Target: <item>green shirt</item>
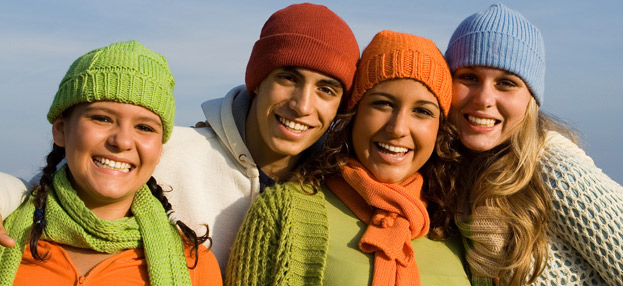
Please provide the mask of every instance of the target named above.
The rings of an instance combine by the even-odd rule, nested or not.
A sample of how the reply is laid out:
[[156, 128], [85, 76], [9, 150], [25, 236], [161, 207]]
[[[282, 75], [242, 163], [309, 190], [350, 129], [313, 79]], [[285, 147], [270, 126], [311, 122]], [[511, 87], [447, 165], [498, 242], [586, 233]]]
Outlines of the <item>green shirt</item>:
[[[362, 252], [358, 247], [358, 243], [367, 226], [338, 198], [329, 189], [322, 189], [325, 197], [329, 224], [329, 245], [323, 283], [325, 285], [369, 285], [372, 280], [374, 255]], [[459, 238], [454, 238], [443, 241], [434, 241], [425, 237], [412, 240], [415, 257], [420, 274], [421, 285], [425, 286], [432, 285], [470, 285], [469, 281], [463, 266], [464, 250]]]
[[[316, 195], [306, 194], [299, 184], [289, 183], [269, 188], [254, 201], [239, 231], [231, 251], [227, 267], [225, 285], [322, 285], [369, 285], [373, 257], [359, 251], [357, 246], [361, 233], [365, 227], [331, 191], [324, 186]], [[462, 263], [461, 245], [455, 240], [447, 242], [435, 242], [424, 238], [413, 241], [417, 260], [423, 285], [469, 285]]]

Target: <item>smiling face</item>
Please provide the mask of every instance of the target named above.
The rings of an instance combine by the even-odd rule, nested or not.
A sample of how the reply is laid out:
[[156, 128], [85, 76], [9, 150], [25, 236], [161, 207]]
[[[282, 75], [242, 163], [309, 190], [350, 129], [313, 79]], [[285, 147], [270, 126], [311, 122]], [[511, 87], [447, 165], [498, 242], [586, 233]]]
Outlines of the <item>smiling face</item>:
[[353, 127], [352, 138], [355, 153], [358, 159], [379, 181], [387, 183], [399, 183], [411, 176], [425, 164], [433, 152], [440, 123], [441, 111], [436, 97], [425, 85], [412, 79], [395, 79], [381, 82], [366, 92], [358, 105]]
[[85, 202], [86, 206], [99, 216], [96, 209], [113, 205], [129, 209], [135, 192], [148, 181], [160, 159], [163, 146], [162, 141], [163, 129], [160, 117], [146, 108], [139, 106], [114, 102], [95, 102], [75, 105], [67, 118], [60, 117], [53, 123], [53, 135], [55, 144], [65, 148], [67, 165], [71, 173], [70, 181], [81, 199]]
[[450, 120], [458, 129], [461, 142], [469, 149], [475, 151], [485, 151], [490, 150], [507, 141], [523, 121], [531, 95], [527, 86], [521, 78], [503, 70], [486, 67], [469, 67], [458, 69], [453, 76], [453, 98], [450, 113]]
[[323, 74], [306, 69], [285, 67], [277, 69], [270, 73], [254, 90], [256, 94], [247, 118], [246, 133], [246, 142], [254, 159], [261, 167], [281, 159], [299, 155], [321, 138], [333, 120], [337, 112], [343, 92], [342, 86], [340, 82]]

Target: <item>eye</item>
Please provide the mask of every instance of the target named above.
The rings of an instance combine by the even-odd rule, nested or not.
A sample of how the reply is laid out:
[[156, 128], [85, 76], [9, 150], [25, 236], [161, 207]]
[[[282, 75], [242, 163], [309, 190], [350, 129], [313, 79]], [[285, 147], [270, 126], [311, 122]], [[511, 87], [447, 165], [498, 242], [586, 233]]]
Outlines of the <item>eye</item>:
[[394, 107], [394, 106], [392, 103], [392, 102], [385, 100], [378, 100], [371, 102], [371, 104], [374, 107], [378, 109], [390, 109]]
[[146, 124], [140, 124], [136, 126], [137, 129], [141, 131], [148, 132], [156, 132], [156, 129], [151, 126], [150, 126]]
[[327, 86], [321, 86], [317, 89], [319, 89], [319, 91], [327, 95], [333, 96], [337, 96], [338, 95], [336, 91], [332, 88]]
[[429, 109], [424, 107], [417, 107], [413, 109], [413, 112], [418, 115], [426, 117], [434, 117], [435, 114]]
[[112, 122], [112, 119], [110, 117], [103, 115], [91, 115], [90, 118], [91, 120], [101, 122]]
[[454, 78], [459, 81], [466, 82], [478, 82], [478, 78], [475, 74], [467, 72], [464, 73], [456, 74]]
[[502, 79], [497, 82], [497, 85], [503, 88], [513, 88], [518, 86], [515, 82], [509, 79]]
[[278, 80], [282, 81], [283, 82], [290, 82], [294, 83], [297, 82], [297, 77], [294, 75], [290, 73], [281, 73], [276, 76]]

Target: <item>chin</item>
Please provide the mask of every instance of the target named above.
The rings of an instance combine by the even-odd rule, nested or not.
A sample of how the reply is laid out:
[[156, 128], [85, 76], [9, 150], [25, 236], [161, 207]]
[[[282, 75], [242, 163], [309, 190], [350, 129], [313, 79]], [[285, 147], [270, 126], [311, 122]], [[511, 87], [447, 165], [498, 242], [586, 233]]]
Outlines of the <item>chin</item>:
[[[384, 175], [386, 176], [378, 176], [375, 174], [374, 173], [375, 176], [380, 182], [385, 183], [392, 184], [399, 183], [405, 180], [406, 178], [407, 177], [397, 175], [393, 175], [387, 176], [387, 174]], [[383, 174], [383, 172], [380, 173]]]
[[461, 143], [468, 149], [475, 152], [483, 152], [488, 151], [496, 147], [498, 144], [491, 143], [492, 140], [488, 140], [488, 138], [461, 138]]

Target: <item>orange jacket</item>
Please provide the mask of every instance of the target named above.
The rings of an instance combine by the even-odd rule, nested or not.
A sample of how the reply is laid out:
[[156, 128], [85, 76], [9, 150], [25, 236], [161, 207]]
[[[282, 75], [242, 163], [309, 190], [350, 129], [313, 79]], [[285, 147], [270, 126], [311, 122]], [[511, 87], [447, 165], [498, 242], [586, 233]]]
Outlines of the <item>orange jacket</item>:
[[[49, 250], [49, 255], [46, 261], [35, 260], [30, 253], [30, 247], [26, 246], [22, 261], [18, 269], [14, 285], [44, 285], [48, 286], [65, 285], [149, 285], [149, 279], [146, 260], [143, 248], [126, 250], [102, 261], [92, 269], [84, 276], [80, 276], [74, 264], [69, 257], [68, 253], [57, 243], [40, 240], [38, 244], [39, 248]], [[221, 273], [214, 255], [201, 244], [200, 249], [198, 265], [193, 269], [189, 269], [192, 285], [222, 285]], [[185, 249], [188, 264], [193, 265], [194, 259], [189, 256], [190, 247]]]

